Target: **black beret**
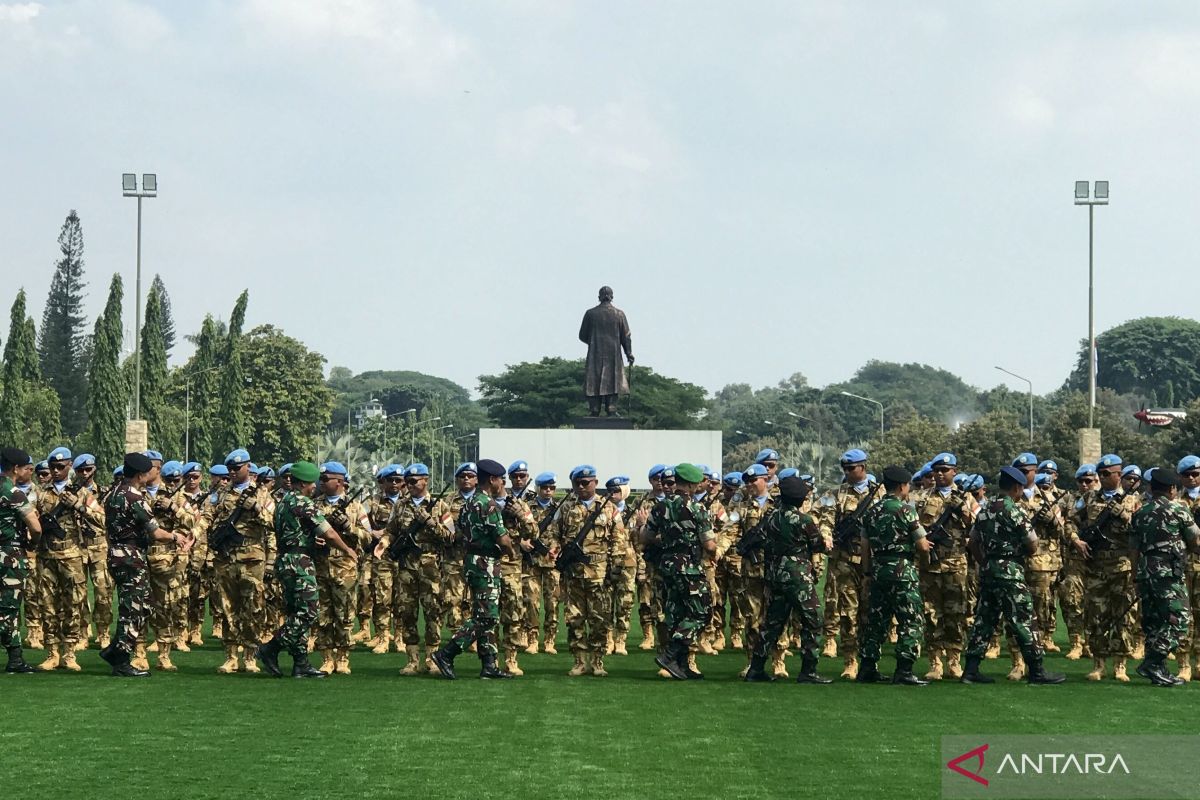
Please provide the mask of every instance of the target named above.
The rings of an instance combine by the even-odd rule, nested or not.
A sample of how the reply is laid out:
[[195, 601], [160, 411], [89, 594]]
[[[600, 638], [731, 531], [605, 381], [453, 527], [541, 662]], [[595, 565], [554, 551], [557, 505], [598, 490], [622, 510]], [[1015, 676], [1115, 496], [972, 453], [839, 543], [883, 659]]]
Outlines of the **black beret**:
[[124, 455], [124, 473], [127, 477], [134, 473], [139, 474], [146, 473], [150, 471], [153, 465], [150, 458], [139, 452], [131, 452]]
[[811, 487], [808, 483], [797, 476], [790, 476], [779, 481], [780, 496], [784, 501], [798, 505], [804, 501], [811, 491]]
[[911, 482], [911, 473], [906, 469], [900, 466], [894, 465], [890, 465], [885, 467], [882, 473], [883, 478], [886, 483], [895, 484], [897, 485]]
[[504, 477], [507, 473], [506, 468], [497, 461], [490, 459], [481, 459], [476, 464], [477, 472], [480, 477]]
[[1151, 471], [1150, 482], [1153, 488], [1167, 489], [1180, 486], [1181, 482], [1180, 478], [1170, 469], [1154, 469]]
[[24, 466], [32, 463], [32, 460], [28, 453], [16, 447], [7, 447], [0, 450], [0, 469], [6, 471], [18, 466]]
[[1008, 466], [1001, 469], [999, 475], [999, 484], [1001, 488], [1014, 484], [1022, 487], [1026, 486], [1028, 482], [1024, 473], [1016, 467]]

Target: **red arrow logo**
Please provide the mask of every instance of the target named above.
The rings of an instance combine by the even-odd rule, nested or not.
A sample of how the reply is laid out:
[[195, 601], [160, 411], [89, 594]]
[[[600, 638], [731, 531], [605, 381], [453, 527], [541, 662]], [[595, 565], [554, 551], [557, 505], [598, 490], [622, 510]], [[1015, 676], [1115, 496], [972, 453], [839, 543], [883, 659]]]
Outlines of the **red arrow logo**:
[[[947, 767], [953, 771], [983, 785], [988, 787], [989, 781], [981, 776], [984, 764], [984, 754], [989, 748], [989, 744], [984, 744], [952, 759], [947, 763]], [[974, 771], [959, 765], [972, 759], [977, 759], [978, 765]]]

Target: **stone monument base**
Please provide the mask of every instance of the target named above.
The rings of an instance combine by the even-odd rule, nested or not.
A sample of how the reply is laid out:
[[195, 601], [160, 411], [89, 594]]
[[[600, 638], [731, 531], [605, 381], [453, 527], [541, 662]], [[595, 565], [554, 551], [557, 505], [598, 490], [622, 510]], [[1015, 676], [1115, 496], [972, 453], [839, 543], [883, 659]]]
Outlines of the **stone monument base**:
[[582, 430], [633, 430], [634, 426], [631, 420], [619, 417], [607, 416], [587, 416], [574, 419], [572, 424], [575, 429]]

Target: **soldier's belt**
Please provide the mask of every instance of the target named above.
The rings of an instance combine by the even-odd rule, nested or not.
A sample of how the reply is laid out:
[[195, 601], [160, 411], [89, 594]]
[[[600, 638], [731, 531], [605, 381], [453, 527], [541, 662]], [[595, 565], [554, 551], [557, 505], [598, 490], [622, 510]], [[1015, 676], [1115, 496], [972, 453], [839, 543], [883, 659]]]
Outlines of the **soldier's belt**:
[[316, 557], [316, 547], [284, 547], [279, 551], [279, 555], [307, 555], [311, 557]]

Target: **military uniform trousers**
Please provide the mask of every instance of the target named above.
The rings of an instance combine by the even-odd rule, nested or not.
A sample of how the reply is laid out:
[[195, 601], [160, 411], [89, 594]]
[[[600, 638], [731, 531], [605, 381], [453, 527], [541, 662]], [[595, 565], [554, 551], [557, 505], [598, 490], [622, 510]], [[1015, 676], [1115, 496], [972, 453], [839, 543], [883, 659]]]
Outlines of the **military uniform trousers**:
[[894, 653], [897, 659], [915, 661], [919, 653], [924, 633], [924, 607], [919, 588], [919, 580], [885, 578], [872, 579], [870, 586], [861, 645], [861, 655], [864, 659], [878, 661], [893, 618], [896, 622], [897, 636]]
[[736, 580], [731, 584], [732, 602], [738, 606], [738, 614], [744, 623], [744, 629], [734, 632], [744, 635], [744, 646], [748, 654], [756, 652], [761, 641], [763, 617], [763, 605], [766, 589], [761, 564], [753, 564], [747, 559], [743, 558], [740, 563]]
[[263, 618], [264, 632], [269, 635], [279, 626], [283, 613], [283, 604], [282, 589], [276, 570], [277, 559], [268, 558], [264, 563], [264, 582], [263, 599], [264, 609]]
[[152, 544], [148, 550], [149, 578], [151, 591], [150, 602], [150, 623], [155, 630], [156, 642], [161, 643], [174, 643], [181, 633], [186, 613], [185, 603], [186, 599], [185, 582], [187, 563], [187, 554], [178, 552], [174, 544]]
[[681, 642], [690, 646], [703, 629], [711, 612], [711, 596], [707, 579], [701, 570], [683, 571], [667, 560], [660, 571], [664, 591], [663, 604], [665, 635], [671, 642]]
[[116, 588], [118, 615], [114, 646], [126, 654], [131, 656], [138, 641], [144, 634], [149, 614], [150, 588], [147, 558], [144, 549], [131, 545], [110, 545], [108, 568]]
[[[187, 626], [189, 630], [197, 629], [203, 624], [205, 612], [205, 604], [213, 590], [214, 575], [209, 557], [206, 536], [198, 536], [188, 555], [188, 565], [186, 578], [188, 598], [187, 603]], [[219, 610], [214, 605], [212, 612], [215, 618]]]
[[559, 605], [561, 601], [561, 575], [555, 567], [535, 563], [524, 568], [522, 579], [527, 641], [536, 641], [542, 622], [543, 611], [545, 614], [544, 641], [552, 642], [556, 639], [558, 630]]
[[1087, 643], [1094, 657], [1101, 658], [1130, 655], [1134, 648], [1136, 633], [1133, 605], [1137, 597], [1129, 561], [1111, 551], [1094, 552], [1088, 563], [1084, 578], [1085, 614], [1087, 625]]
[[349, 649], [357, 596], [356, 587], [358, 575], [357, 564], [327, 557], [317, 560], [317, 580], [319, 592], [319, 610], [315, 642], [317, 650]]
[[1200, 642], [1196, 635], [1197, 620], [1200, 613], [1200, 556], [1188, 552], [1184, 572], [1185, 590], [1189, 599], [1190, 613], [1190, 623], [1188, 629], [1181, 638], [1178, 648], [1178, 653], [1186, 655], [1200, 655]]
[[1032, 597], [1024, 580], [1008, 580], [985, 577], [981, 579], [980, 592], [966, 653], [968, 657], [983, 658], [1002, 621], [1007, 622], [1008, 630], [1022, 653], [1027, 653], [1032, 647], [1038, 654], [1042, 652], [1039, 630]]
[[843, 656], [850, 657], [857, 655], [859, 648], [859, 629], [862, 576], [862, 569], [859, 557], [853, 556], [840, 549], [835, 549], [830, 555], [827, 563], [825, 593], [825, 634], [840, 634], [840, 651]]
[[1058, 600], [1069, 636], [1087, 637], [1084, 610], [1084, 577], [1086, 570], [1086, 561], [1081, 557], [1076, 557], [1068, 554], [1064, 559], [1056, 592]]
[[446, 626], [453, 630], [459, 627], [467, 615], [467, 610], [470, 604], [464, 574], [463, 553], [460, 547], [449, 548], [442, 562], [442, 587], [443, 593], [441, 605]]
[[[402, 638], [397, 621], [399, 605], [396, 593], [396, 584], [399, 565], [388, 556], [377, 559], [372, 557], [370, 565], [364, 570], [360, 564], [358, 594], [358, 613], [361, 628], [366, 629], [369, 621], [373, 624], [376, 636], [385, 634], [392, 635], [398, 641]], [[370, 600], [364, 603], [364, 589], [370, 594]], [[369, 582], [368, 586], [363, 586], [364, 574]], [[440, 587], [440, 566], [438, 583]], [[398, 627], [393, 631], [394, 623]]]
[[39, 552], [38, 567], [40, 577], [37, 583], [41, 592], [41, 606], [44, 641], [48, 648], [57, 644], [72, 646], [79, 641], [83, 628], [83, 622], [80, 610], [86, 599], [86, 577], [83, 566], [83, 559], [77, 548], [71, 548], [68, 554]]
[[732, 593], [736, 580], [736, 569], [732, 568], [729, 559], [723, 556], [716, 563], [716, 578], [718, 591], [713, 598], [713, 619], [712, 624], [714, 633], [724, 633], [727, 613], [730, 631], [742, 631], [745, 627], [744, 620], [732, 599]]
[[926, 650], [930, 652], [961, 653], [964, 648], [971, 611], [968, 596], [968, 567], [965, 555], [954, 555], [940, 560], [938, 572], [922, 569], [920, 573], [920, 584], [924, 610]]
[[471, 614], [452, 635], [452, 641], [461, 652], [467, 650], [472, 642], [477, 642], [477, 651], [481, 658], [488, 656], [495, 658], [498, 652], [495, 628], [499, 617], [499, 602], [501, 590], [501, 578], [484, 575], [473, 575], [462, 580], [468, 586], [471, 605]]
[[663, 621], [663, 616], [661, 578], [658, 568], [642, 558], [644, 577], [638, 584], [639, 618], [643, 631], [654, 629]]
[[636, 592], [636, 567], [623, 567], [610, 572], [608, 577], [612, 602], [612, 629], [614, 636], [622, 640], [626, 638], [630, 629], [633, 608]]
[[1180, 649], [1180, 643], [1187, 635], [1192, 619], [1191, 606], [1184, 576], [1176, 577], [1156, 577], [1137, 580], [1137, 586], [1141, 607], [1141, 622], [1145, 637], [1146, 652], [1164, 656]]
[[30, 639], [42, 639], [43, 623], [40, 571], [38, 567], [39, 554], [34, 551], [27, 551], [26, 556], [28, 565], [23, 592], [25, 625], [27, 629], [27, 634]]
[[94, 624], [98, 638], [107, 638], [114, 621], [113, 586], [107, 565], [108, 546], [105, 537], [97, 537], [88, 541], [87, 546], [82, 550], [84, 571], [92, 586], [92, 595], [90, 603], [85, 590], [81, 608], [81, 614], [85, 627], [81, 634], [87, 636], [87, 626]]
[[[374, 587], [376, 571], [381, 567], [386, 569], [394, 564], [389, 561], [385, 562], [375, 558], [372, 552], [369, 550], [360, 560], [358, 567], [358, 574], [356, 608], [356, 616], [362, 629], [367, 629], [369, 622], [373, 620], [376, 594]], [[380, 633], [380, 629], [376, 625], [376, 634]]]
[[307, 654], [307, 642], [310, 631], [318, 617], [319, 593], [315, 568], [311, 554], [297, 551], [281, 553], [276, 563], [276, 576], [281, 590], [284, 621], [277, 634], [279, 641], [294, 658]]
[[565, 601], [565, 616], [569, 649], [572, 654], [593, 653], [602, 656], [606, 653], [611, 617], [611, 595], [607, 582], [605, 569], [594, 565], [574, 564], [563, 582]]
[[1057, 627], [1056, 601], [1054, 584], [1058, 574], [1058, 570], [1038, 570], [1026, 569], [1026, 582], [1031, 595], [1034, 607], [1034, 613], [1038, 623], [1038, 629], [1043, 639], [1052, 638]]
[[394, 593], [391, 601], [395, 609], [396, 638], [407, 646], [420, 645], [418, 626], [423, 615], [424, 641], [427, 650], [431, 651], [440, 647], [443, 612], [441, 605], [443, 594], [441, 581], [443, 574], [441, 561], [438, 553], [406, 553], [395, 571]]
[[499, 616], [503, 637], [503, 645], [505, 649], [516, 649], [525, 647], [525, 635], [524, 626], [525, 622], [522, 580], [522, 559], [519, 554], [514, 561], [503, 557], [500, 562], [501, 592], [499, 604]]
[[770, 561], [765, 572], [765, 615], [762, 627], [763, 632], [756, 654], [765, 659], [769, 659], [780, 644], [780, 640], [789, 622], [793, 624], [800, 638], [801, 657], [815, 659], [819, 656], [819, 638], [822, 628], [821, 605], [819, 599], [811, 560], [798, 556], [779, 556]]
[[261, 545], [249, 544], [238, 548], [229, 556], [218, 554], [214, 562], [219, 597], [224, 623], [222, 639], [225, 646], [241, 646], [248, 649], [257, 648], [265, 622], [264, 599], [264, 553]]
[[7, 647], [18, 644], [19, 628], [19, 617], [29, 565], [25, 551], [18, 543], [0, 546], [0, 647]]

